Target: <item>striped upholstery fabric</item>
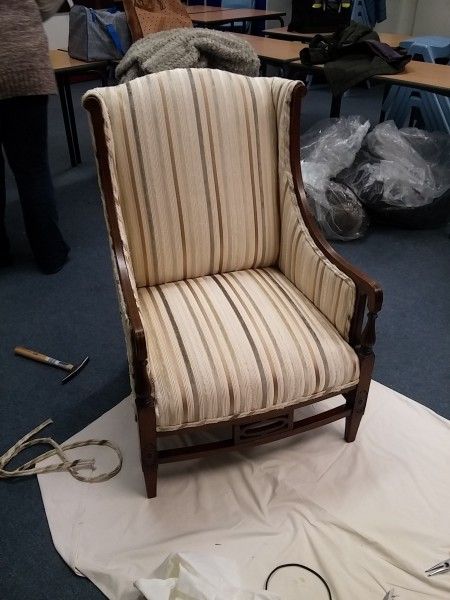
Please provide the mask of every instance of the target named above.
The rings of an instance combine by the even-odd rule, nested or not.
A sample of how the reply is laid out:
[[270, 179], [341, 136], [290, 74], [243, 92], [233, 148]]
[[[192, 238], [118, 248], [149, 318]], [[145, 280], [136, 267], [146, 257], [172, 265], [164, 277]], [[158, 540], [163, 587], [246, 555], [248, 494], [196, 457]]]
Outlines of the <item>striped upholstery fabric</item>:
[[324, 256], [321, 250], [317, 247], [302, 218], [295, 194], [290, 166], [289, 143], [290, 106], [289, 99], [292, 86], [279, 89], [275, 98], [278, 127], [279, 159], [279, 189], [281, 229], [280, 250], [278, 262], [279, 268], [289, 279], [329, 320], [348, 342], [351, 320], [355, 310], [356, 290], [353, 280], [342, 272]]
[[276, 78], [249, 78], [220, 71], [179, 69], [137, 79], [125, 85], [89, 91], [85, 98], [96, 97], [102, 108], [117, 218], [134, 292], [146, 334], [149, 376], [155, 393], [159, 431], [168, 431], [267, 411], [350, 389], [359, 379], [359, 360], [347, 341], [355, 303], [355, 285], [330, 262], [316, 246], [303, 221], [295, 198], [289, 156], [290, 98], [296, 83]]
[[101, 88], [88, 92], [84, 99], [94, 96], [102, 103], [112, 168], [115, 178], [116, 203], [126, 238], [137, 288], [220, 272], [274, 265], [279, 251], [278, 160], [277, 123], [271, 88], [285, 85], [282, 80], [246, 77], [218, 70], [200, 69], [189, 70], [177, 69], [139, 78], [123, 85]]
[[165, 431], [207, 423], [225, 421], [232, 417], [265, 412], [277, 407], [302, 402], [328, 392], [338, 392], [355, 384], [359, 377], [359, 363], [355, 353], [318, 309], [277, 269], [266, 268], [213, 275], [138, 289], [140, 309], [148, 341], [149, 373], [154, 387], [158, 416], [158, 430]]

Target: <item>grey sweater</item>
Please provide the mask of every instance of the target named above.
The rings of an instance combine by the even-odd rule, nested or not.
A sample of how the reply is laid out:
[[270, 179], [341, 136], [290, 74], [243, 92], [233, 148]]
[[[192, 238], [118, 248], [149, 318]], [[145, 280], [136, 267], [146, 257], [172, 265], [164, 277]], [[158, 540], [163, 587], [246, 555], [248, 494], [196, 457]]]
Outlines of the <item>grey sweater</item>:
[[122, 83], [147, 74], [177, 68], [191, 68], [206, 67], [220, 69], [249, 76], [257, 76], [259, 72], [260, 62], [255, 52], [247, 42], [229, 33], [199, 28], [178, 28], [149, 35], [135, 42], [128, 51], [116, 69], [116, 76]]
[[47, 38], [41, 21], [51, 16], [61, 4], [63, 0], [0, 0], [0, 21], [1, 25], [0, 46], [0, 100], [18, 96], [41, 95], [56, 93], [56, 88], [53, 70], [50, 64]]

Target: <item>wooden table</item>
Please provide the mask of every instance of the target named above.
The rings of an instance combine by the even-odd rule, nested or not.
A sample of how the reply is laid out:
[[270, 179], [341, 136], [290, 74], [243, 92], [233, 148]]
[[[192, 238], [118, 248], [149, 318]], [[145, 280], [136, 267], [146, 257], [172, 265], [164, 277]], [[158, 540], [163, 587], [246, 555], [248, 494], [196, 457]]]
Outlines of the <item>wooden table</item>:
[[372, 79], [395, 85], [399, 85], [417, 88], [450, 97], [450, 65], [445, 65], [433, 63], [427, 63], [419, 61], [412, 61], [407, 64], [404, 72], [392, 75], [379, 75], [372, 78]]
[[298, 59], [300, 50], [304, 47], [303, 43], [296, 41], [273, 39], [265, 37], [243, 34], [233, 33], [233, 35], [248, 42], [262, 61], [278, 64], [281, 63], [287, 63]]
[[96, 75], [101, 80], [103, 85], [106, 84], [109, 61], [102, 61], [86, 62], [71, 58], [66, 51], [60, 50], [49, 50], [50, 61], [54, 70], [58, 88], [63, 118], [71, 165], [74, 166], [81, 163], [81, 157], [71, 90], [71, 76], [77, 73], [91, 73]]
[[[287, 40], [294, 40], [308, 42], [317, 34], [315, 33], [309, 33], [287, 32], [287, 26], [283, 27], [272, 28], [263, 30], [263, 32], [268, 38]], [[410, 38], [411, 36], [403, 34], [391, 33], [379, 33], [380, 39], [383, 42], [395, 47], [399, 46], [400, 43]], [[329, 35], [331, 34], [324, 33], [320, 35]]]
[[227, 24], [233, 25], [236, 22], [247, 22], [261, 20], [268, 20], [275, 19], [280, 21], [281, 25], [283, 25], [283, 17], [286, 13], [283, 11], [270, 11], [254, 9], [239, 8], [241, 9], [219, 9], [198, 14], [193, 16], [192, 21], [195, 25], [200, 25], [206, 27], [212, 27]]
[[[450, 97], [450, 65], [445, 65], [433, 63], [427, 63], [413, 60], [408, 63], [402, 73], [391, 75], [377, 75], [370, 78], [369, 81], [380, 81], [388, 85], [398, 85], [416, 88]], [[308, 72], [320, 71], [323, 70], [323, 65], [306, 66], [302, 64], [300, 60], [296, 60], [289, 63], [290, 68]], [[333, 97], [330, 116], [335, 117], [340, 115], [340, 111], [342, 96]]]
[[[203, 13], [212, 12], [216, 12], [219, 10], [218, 7], [211, 6], [205, 5], [186, 5], [185, 7], [189, 15], [201, 14]], [[222, 8], [224, 9], [219, 9], [222, 11], [229, 10], [231, 9]]]

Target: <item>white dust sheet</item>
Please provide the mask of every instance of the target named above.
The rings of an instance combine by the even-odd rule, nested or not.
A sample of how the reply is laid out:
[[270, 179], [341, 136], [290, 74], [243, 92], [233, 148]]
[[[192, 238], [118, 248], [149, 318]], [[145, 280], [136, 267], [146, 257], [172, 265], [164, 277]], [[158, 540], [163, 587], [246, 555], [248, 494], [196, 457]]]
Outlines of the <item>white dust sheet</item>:
[[[108, 438], [120, 446], [124, 454], [124, 466], [119, 475], [107, 483], [89, 484], [76, 481], [65, 472], [38, 476], [52, 537], [57, 551], [76, 573], [87, 577], [111, 600], [136, 600], [141, 597], [132, 582], [140, 578], [149, 578], [169, 554], [188, 551], [231, 558], [238, 562], [247, 589], [262, 590], [266, 575], [279, 563], [300, 562], [320, 572], [330, 584], [334, 600], [382, 600], [386, 592], [394, 587], [399, 600], [450, 600], [450, 573], [427, 579], [423, 570], [450, 556], [450, 422], [403, 396], [374, 381], [356, 442], [348, 445], [343, 439], [344, 421], [265, 446], [159, 467], [158, 498], [147, 501], [140, 464], [137, 429], [131, 399], [126, 399], [71, 439]], [[322, 600], [326, 595], [318, 582], [305, 572], [291, 570], [276, 574], [270, 589], [284, 600]], [[115, 457], [110, 450], [95, 447], [74, 451], [79, 456], [95, 456], [100, 468], [112, 466]], [[337, 398], [301, 410], [304, 415], [336, 405]]]

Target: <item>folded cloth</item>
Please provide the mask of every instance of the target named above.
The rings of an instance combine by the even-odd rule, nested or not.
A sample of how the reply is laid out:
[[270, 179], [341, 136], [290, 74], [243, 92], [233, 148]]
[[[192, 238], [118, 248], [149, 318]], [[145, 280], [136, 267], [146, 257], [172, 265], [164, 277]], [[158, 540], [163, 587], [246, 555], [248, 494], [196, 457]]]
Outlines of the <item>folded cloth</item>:
[[224, 557], [209, 555], [205, 555], [191, 552], [189, 553], [171, 554], [157, 570], [153, 579], [140, 579], [135, 582], [135, 586], [147, 600], [280, 600], [279, 596], [267, 591], [256, 592], [243, 589], [237, 565], [234, 561]]
[[260, 63], [257, 55], [248, 43], [229, 33], [199, 28], [178, 28], [149, 35], [139, 40], [132, 45], [117, 67], [116, 76], [122, 83], [144, 75], [161, 71], [178, 68], [215, 68], [254, 77], [259, 74]]
[[398, 73], [402, 71], [411, 58], [403, 48], [393, 48], [386, 44], [381, 42], [377, 33], [368, 27], [351, 21], [350, 26], [329, 36], [316, 35], [311, 41], [309, 47], [302, 50], [300, 56], [302, 64], [309, 66], [317, 64], [324, 64], [324, 71], [334, 95], [339, 95], [348, 89], [375, 75], [388, 75]]

